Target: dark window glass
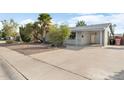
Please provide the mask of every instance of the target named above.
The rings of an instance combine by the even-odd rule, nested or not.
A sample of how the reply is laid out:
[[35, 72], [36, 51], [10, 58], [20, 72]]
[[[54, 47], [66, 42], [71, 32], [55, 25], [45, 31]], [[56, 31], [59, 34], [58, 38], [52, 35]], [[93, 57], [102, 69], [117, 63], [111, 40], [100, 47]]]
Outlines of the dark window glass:
[[70, 39], [75, 39], [76, 37], [76, 32], [71, 32]]

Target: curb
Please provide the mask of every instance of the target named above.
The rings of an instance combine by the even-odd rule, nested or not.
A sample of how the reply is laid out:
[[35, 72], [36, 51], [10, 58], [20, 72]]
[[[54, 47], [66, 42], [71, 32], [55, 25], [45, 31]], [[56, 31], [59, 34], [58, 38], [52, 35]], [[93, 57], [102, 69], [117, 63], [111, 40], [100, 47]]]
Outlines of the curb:
[[0, 58], [2, 61], [0, 64], [2, 68], [10, 79], [11, 80], [27, 80], [24, 76], [20, 75], [22, 74], [20, 73], [8, 63], [5, 59], [1, 58]]

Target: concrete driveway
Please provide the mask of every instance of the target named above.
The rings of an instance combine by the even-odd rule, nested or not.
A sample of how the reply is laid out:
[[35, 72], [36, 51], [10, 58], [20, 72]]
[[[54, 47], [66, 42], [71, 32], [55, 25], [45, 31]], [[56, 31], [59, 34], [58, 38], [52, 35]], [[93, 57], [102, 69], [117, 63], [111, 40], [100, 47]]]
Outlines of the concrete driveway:
[[68, 71], [75, 73], [79, 75], [81, 75], [87, 78], [88, 79], [124, 79], [124, 47], [115, 47], [111, 46], [106, 48], [94, 47], [87, 47], [77, 50], [79, 49], [74, 50], [73, 48], [67, 49], [63, 49], [57, 50], [41, 53], [30, 55], [32, 57], [38, 60], [46, 62], [48, 64], [59, 67]]
[[21, 73], [19, 73], [11, 66], [6, 62], [5, 61], [3, 58], [2, 59], [0, 55], [0, 80], [25, 80], [25, 78], [21, 77], [23, 76], [19, 74]]
[[1, 64], [2, 61], [0, 59], [0, 80], [9, 80], [10, 79], [4, 70]]
[[54, 65], [49, 64], [45, 62], [36, 60], [28, 56], [17, 52], [6, 48], [4, 47], [0, 47], [0, 79], [7, 79], [12, 80], [10, 79], [19, 80], [82, 80], [87, 79], [87, 78], [83, 76], [72, 72], [62, 68], [58, 67]]

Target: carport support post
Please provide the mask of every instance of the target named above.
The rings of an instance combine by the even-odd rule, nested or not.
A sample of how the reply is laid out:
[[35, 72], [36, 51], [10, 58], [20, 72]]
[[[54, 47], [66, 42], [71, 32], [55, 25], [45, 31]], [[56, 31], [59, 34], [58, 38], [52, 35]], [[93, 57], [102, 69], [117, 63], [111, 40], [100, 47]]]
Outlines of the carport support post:
[[102, 31], [100, 31], [100, 43], [101, 47], [103, 44], [102, 40], [103, 41]]

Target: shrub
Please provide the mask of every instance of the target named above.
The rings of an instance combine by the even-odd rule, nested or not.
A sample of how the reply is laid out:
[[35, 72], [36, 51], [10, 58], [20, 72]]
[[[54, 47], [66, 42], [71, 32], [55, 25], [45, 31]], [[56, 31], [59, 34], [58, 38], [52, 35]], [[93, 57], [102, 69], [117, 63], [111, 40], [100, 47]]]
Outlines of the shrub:
[[16, 36], [16, 41], [19, 42], [20, 42], [20, 36]]
[[50, 43], [51, 41], [52, 45], [57, 46], [62, 46], [65, 40], [70, 36], [70, 32], [69, 28], [65, 25], [62, 25], [57, 29], [48, 33], [48, 39]]
[[26, 27], [28, 26], [24, 27], [20, 27], [19, 32], [20, 30], [20, 35], [23, 42], [30, 42], [31, 40], [32, 35], [31, 34], [31, 30]]
[[16, 41], [12, 40], [6, 40], [6, 43], [9, 44], [16, 43]]
[[49, 36], [49, 42], [51, 42], [53, 46], [58, 46], [62, 45], [62, 43], [61, 36], [59, 32], [55, 31], [56, 32], [50, 32], [48, 38]]

